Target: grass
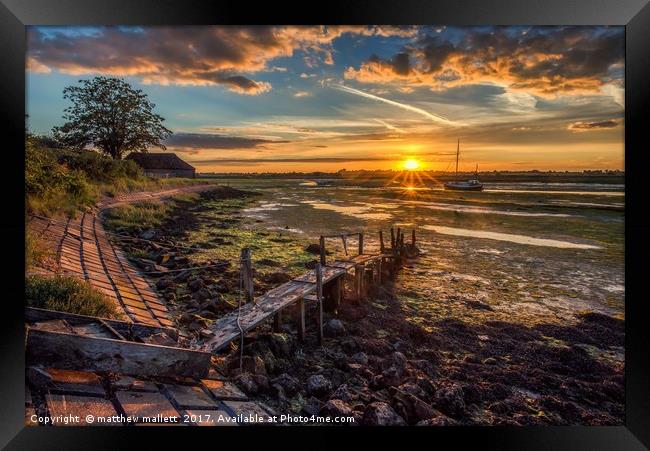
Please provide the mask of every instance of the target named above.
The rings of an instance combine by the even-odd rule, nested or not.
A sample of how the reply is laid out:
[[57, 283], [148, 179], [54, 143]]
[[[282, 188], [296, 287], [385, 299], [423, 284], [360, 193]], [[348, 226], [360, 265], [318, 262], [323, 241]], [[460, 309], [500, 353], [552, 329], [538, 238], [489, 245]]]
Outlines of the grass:
[[88, 283], [71, 277], [63, 276], [46, 277], [38, 275], [31, 275], [26, 277], [25, 284], [25, 301], [27, 306], [83, 315], [115, 319], [121, 319], [123, 316], [113, 302], [95, 289]]
[[106, 224], [111, 230], [120, 229], [124, 229], [131, 230], [155, 227], [162, 223], [172, 208], [168, 203], [152, 202], [140, 202], [132, 204], [124, 205], [109, 209], [106, 213]]
[[46, 259], [52, 255], [52, 250], [33, 232], [27, 227], [25, 237], [25, 259], [26, 269], [34, 265], [43, 263]]

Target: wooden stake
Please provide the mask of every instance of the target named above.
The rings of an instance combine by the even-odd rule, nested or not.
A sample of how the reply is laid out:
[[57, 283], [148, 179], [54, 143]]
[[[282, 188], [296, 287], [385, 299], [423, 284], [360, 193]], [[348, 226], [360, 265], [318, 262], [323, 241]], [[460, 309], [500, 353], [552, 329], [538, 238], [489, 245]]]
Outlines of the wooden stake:
[[254, 297], [254, 290], [252, 269], [251, 252], [251, 248], [243, 248], [241, 252], [241, 275], [243, 283], [244, 295], [244, 302], [255, 302]]
[[317, 307], [317, 323], [318, 328], [317, 333], [318, 344], [322, 346], [323, 340], [323, 293], [322, 272], [322, 268], [320, 264], [317, 264], [315, 268], [316, 278], [316, 285]]
[[319, 242], [320, 252], [320, 265], [325, 266], [326, 264], [326, 257], [325, 244], [325, 240], [324, 236], [320, 236]]
[[392, 226], [390, 230], [391, 236], [391, 248], [394, 249], [395, 247], [395, 232]]
[[359, 237], [358, 252], [359, 255], [362, 255], [364, 250], [364, 235], [363, 233], [359, 233]]
[[301, 298], [298, 302], [299, 309], [298, 314], [298, 337], [301, 342], [305, 342], [305, 329], [306, 331], [305, 322], [305, 301]]
[[385, 251], [385, 247], [384, 243], [383, 234], [382, 230], [379, 230], [380, 249], [380, 253], [383, 254]]
[[411, 243], [412, 247], [415, 247], [416, 241], [415, 229], [412, 230], [411, 239]]
[[342, 277], [337, 277], [333, 284], [332, 292], [333, 302], [334, 307], [337, 313], [341, 303], [342, 281]]

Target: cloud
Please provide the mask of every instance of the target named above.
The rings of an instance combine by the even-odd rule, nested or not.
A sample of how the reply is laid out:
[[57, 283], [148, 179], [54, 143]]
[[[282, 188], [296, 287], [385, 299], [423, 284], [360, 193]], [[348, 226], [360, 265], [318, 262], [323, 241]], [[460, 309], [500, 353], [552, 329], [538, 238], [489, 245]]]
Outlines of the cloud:
[[176, 149], [248, 149], [274, 143], [285, 143], [290, 142], [285, 140], [271, 140], [256, 138], [243, 137], [201, 133], [188, 133], [181, 132], [172, 134], [165, 142], [166, 146]]
[[397, 84], [401, 86], [425, 86], [437, 91], [463, 85], [488, 83], [506, 86], [511, 91], [521, 91], [540, 96], [552, 97], [559, 94], [596, 93], [604, 86], [622, 75], [614, 73], [623, 66], [624, 35], [621, 28], [606, 29], [587, 27], [536, 27], [524, 34], [516, 33], [505, 27], [496, 27], [489, 31], [465, 30], [458, 42], [452, 42], [439, 36], [424, 35], [387, 60], [373, 55], [357, 68], [348, 67], [344, 74], [345, 78], [363, 83], [386, 84]]
[[416, 113], [429, 119], [438, 124], [456, 126], [461, 125], [446, 118], [429, 112], [420, 108], [407, 104], [398, 102], [375, 95], [359, 90], [343, 85], [335, 85], [335, 89], [336, 89], [373, 100], [381, 102], [406, 110]]
[[589, 122], [579, 121], [569, 124], [568, 129], [575, 131], [584, 131], [606, 129], [614, 128], [618, 126], [620, 121], [611, 119], [609, 120], [597, 121]]
[[268, 82], [253, 80], [247, 74], [283, 70], [268, 63], [278, 58], [293, 56], [295, 52], [301, 51], [316, 63], [333, 64], [333, 41], [346, 33], [367, 36], [414, 36], [417, 31], [414, 27], [326, 26], [186, 26], [181, 27], [99, 27], [83, 32], [73, 32], [79, 28], [33, 27], [28, 28], [28, 70], [44, 73], [55, 69], [62, 73], [77, 75], [96, 74], [139, 77], [144, 83], [190, 85], [222, 85], [234, 92], [242, 94], [259, 94], [272, 89]]

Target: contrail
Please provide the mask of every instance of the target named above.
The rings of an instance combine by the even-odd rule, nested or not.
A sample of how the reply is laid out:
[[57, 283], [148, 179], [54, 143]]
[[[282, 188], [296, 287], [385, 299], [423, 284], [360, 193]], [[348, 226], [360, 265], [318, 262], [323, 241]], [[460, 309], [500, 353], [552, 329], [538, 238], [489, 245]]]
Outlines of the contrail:
[[381, 97], [362, 91], [344, 85], [338, 84], [335, 88], [345, 92], [382, 102], [419, 114], [437, 123], [454, 126], [461, 125], [456, 122], [450, 120], [442, 116], [436, 115], [420, 108]]

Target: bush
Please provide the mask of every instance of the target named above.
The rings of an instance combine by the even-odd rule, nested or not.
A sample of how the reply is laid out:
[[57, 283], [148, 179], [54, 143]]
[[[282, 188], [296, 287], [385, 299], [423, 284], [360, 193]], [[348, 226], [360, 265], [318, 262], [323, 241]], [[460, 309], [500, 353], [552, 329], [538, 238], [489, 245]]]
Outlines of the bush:
[[26, 306], [48, 309], [70, 313], [107, 318], [120, 319], [123, 315], [114, 303], [87, 283], [71, 277], [63, 276], [46, 277], [38, 275], [26, 276], [25, 291]]
[[60, 164], [65, 164], [69, 169], [83, 171], [89, 180], [100, 182], [111, 182], [121, 178], [139, 179], [143, 174], [141, 169], [133, 160], [117, 160], [105, 157], [95, 152], [89, 151], [72, 152], [70, 151], [64, 151], [59, 154], [58, 160]]

